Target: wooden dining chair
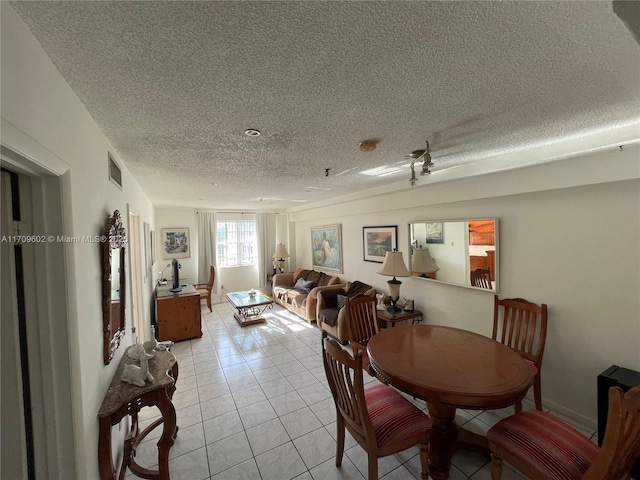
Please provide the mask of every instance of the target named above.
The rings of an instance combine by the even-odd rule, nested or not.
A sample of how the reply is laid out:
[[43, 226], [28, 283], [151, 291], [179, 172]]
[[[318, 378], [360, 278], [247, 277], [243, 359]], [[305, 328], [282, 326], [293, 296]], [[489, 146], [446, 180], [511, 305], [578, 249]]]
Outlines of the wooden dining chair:
[[345, 428], [368, 454], [368, 480], [378, 480], [378, 459], [407, 449], [415, 445], [420, 445], [421, 479], [427, 480], [429, 436], [432, 424], [430, 417], [388, 385], [377, 383], [365, 390], [363, 380], [362, 355], [357, 351], [353, 357], [334, 340], [329, 338], [327, 332], [322, 333], [323, 363], [336, 408], [337, 440], [335, 466], [340, 467], [344, 454]]
[[376, 298], [366, 295], [361, 295], [351, 298], [347, 297], [345, 302], [347, 326], [349, 342], [354, 354], [359, 353], [362, 355], [364, 370], [373, 376], [374, 374], [371, 368], [367, 352], [367, 346], [369, 339], [379, 332], [376, 304]]
[[211, 265], [210, 270], [210, 274], [209, 281], [206, 283], [195, 284], [194, 286], [200, 295], [200, 300], [206, 300], [208, 308], [212, 313], [212, 302], [211, 297], [214, 283], [215, 279], [215, 267]]
[[471, 272], [470, 278], [472, 286], [482, 288], [488, 289], [492, 289], [491, 278], [490, 270], [486, 269], [476, 269]]
[[[541, 391], [541, 368], [547, 332], [547, 304], [537, 305], [521, 298], [505, 299], [500, 300], [496, 294], [494, 298], [494, 320], [492, 338], [516, 351], [526, 360], [534, 376], [534, 400], [536, 409], [542, 410]], [[522, 406], [520, 401], [516, 406], [516, 412], [520, 411]]]
[[568, 424], [546, 412], [535, 410], [518, 413], [500, 421], [487, 432], [492, 458], [491, 467], [492, 480], [500, 480], [502, 472], [502, 461], [505, 460], [533, 480], [561, 479], [566, 480], [617, 480], [628, 477], [634, 461], [640, 456], [640, 386], [630, 389], [625, 395], [620, 387], [612, 387], [609, 391], [609, 403], [606, 429], [603, 442], [600, 448], [588, 438]]

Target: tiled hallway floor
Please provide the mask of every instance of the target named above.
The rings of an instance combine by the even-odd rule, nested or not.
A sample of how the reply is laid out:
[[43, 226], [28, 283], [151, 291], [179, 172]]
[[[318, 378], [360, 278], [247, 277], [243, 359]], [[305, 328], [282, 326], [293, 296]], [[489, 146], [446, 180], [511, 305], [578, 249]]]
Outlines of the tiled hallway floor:
[[[215, 305], [213, 313], [203, 310], [203, 338], [176, 343], [172, 349], [179, 362], [179, 376], [173, 400], [176, 409], [179, 428], [177, 439], [170, 452], [170, 474], [172, 480], [213, 480], [362, 479], [367, 477], [366, 454], [347, 433], [344, 458], [341, 469], [335, 468], [335, 409], [326, 380], [321, 358], [320, 330], [278, 306], [265, 312], [269, 322], [241, 328], [234, 319], [232, 308], [226, 303]], [[420, 478], [418, 448], [379, 460], [379, 476], [387, 480]], [[454, 456], [450, 479], [490, 480], [489, 462], [478, 453], [458, 450]], [[458, 411], [458, 422], [475, 432], [485, 432], [500, 418], [511, 413], [511, 409], [488, 411]], [[136, 459], [145, 468], [157, 465], [156, 443], [162, 429], [157, 428], [138, 448]], [[157, 408], [144, 408], [140, 415], [141, 429], [158, 416]], [[508, 480], [523, 478], [506, 467], [502, 478]], [[424, 408], [424, 402], [415, 401], [419, 407]], [[583, 429], [591, 437], [595, 432]], [[365, 380], [378, 381], [365, 375]]]

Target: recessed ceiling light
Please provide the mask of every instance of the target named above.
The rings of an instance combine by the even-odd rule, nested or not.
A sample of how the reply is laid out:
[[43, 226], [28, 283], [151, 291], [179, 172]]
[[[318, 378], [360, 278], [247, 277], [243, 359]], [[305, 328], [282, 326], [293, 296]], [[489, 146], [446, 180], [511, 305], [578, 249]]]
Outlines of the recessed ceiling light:
[[245, 135], [248, 136], [252, 137], [256, 137], [261, 135], [261, 133], [259, 130], [255, 129], [246, 129], [244, 132]]

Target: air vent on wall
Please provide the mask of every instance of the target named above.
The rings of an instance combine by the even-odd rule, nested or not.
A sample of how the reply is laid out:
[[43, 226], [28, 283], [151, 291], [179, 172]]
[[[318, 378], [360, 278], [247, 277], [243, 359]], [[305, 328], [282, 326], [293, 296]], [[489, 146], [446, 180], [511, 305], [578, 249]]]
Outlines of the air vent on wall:
[[121, 170], [119, 166], [115, 161], [110, 153], [108, 151], [108, 161], [109, 179], [117, 186], [122, 190], [122, 175]]

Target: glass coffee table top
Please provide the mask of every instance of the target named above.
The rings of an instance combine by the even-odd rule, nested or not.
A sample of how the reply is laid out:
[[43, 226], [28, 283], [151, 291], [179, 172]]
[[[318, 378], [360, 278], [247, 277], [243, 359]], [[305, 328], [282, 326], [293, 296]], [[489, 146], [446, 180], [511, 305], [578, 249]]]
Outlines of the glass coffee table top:
[[231, 292], [226, 295], [228, 300], [235, 308], [257, 306], [273, 303], [273, 301], [270, 297], [263, 293], [259, 291], [255, 291], [255, 297], [250, 297], [250, 291], [242, 291], [240, 292]]
[[267, 322], [262, 314], [266, 308], [271, 308], [274, 302], [269, 296], [254, 289], [255, 295], [251, 297], [250, 291], [230, 292], [225, 295], [230, 304], [237, 310], [233, 315], [242, 327], [250, 324]]

